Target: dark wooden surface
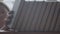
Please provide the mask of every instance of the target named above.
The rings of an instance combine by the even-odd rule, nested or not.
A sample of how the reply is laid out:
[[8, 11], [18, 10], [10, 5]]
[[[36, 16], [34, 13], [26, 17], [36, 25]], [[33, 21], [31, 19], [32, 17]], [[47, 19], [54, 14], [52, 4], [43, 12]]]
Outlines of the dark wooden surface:
[[3, 32], [1, 33], [0, 34], [60, 34], [59, 32]]
[[23, 32], [28, 31], [32, 31], [35, 32], [33, 31], [40, 32], [45, 32], [50, 31], [48, 32], [52, 31], [55, 32], [53, 31], [58, 31], [56, 32], [60, 31], [60, 3], [58, 2], [26, 2], [22, 0], [18, 9], [17, 14], [13, 23], [12, 27], [10, 28], [12, 28], [16, 31], [20, 31], [18, 32], [25, 31]]

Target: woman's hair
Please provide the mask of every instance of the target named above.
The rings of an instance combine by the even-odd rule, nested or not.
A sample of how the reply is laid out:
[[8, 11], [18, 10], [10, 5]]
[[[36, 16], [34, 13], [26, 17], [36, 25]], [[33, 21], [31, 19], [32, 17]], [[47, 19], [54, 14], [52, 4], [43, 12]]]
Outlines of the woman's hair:
[[9, 19], [5, 16], [7, 16], [7, 13], [9, 13], [9, 8], [2, 2], [0, 2], [0, 29], [2, 29], [6, 27], [5, 25], [7, 25], [5, 21], [4, 20], [5, 18]]
[[[8, 10], [10, 9], [6, 6], [8, 5], [6, 5], [2, 2], [0, 2], [0, 10], [1, 12], [0, 13], [3, 12], [7, 12], [10, 16], [9, 15], [8, 19], [5, 24], [6, 25], [5, 27], [4, 25], [1, 29], [5, 28], [7, 26], [9, 29], [9, 27], [7, 25], [11, 22], [11, 20], [13, 16], [13, 13], [15, 12]], [[2, 19], [0, 16], [1, 19], [0, 20]], [[3, 10], [1, 10], [1, 9], [2, 9]], [[0, 15], [1, 15], [2, 14], [0, 14]], [[8, 20], [9, 20], [9, 21], [8, 22]]]
[[9, 12], [9, 8], [6, 6], [8, 5], [6, 5], [2, 2], [0, 2], [0, 8], [2, 5], [2, 7], [7, 9]]

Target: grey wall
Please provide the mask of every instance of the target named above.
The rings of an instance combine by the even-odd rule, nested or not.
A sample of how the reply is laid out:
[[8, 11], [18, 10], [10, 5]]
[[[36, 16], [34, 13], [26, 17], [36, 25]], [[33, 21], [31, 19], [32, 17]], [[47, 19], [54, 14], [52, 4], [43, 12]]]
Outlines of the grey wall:
[[38, 31], [42, 32], [51, 31], [60, 31], [60, 3], [56, 2], [26, 2], [22, 0], [19, 5], [19, 9], [18, 7], [17, 11], [15, 15], [15, 18], [13, 20], [11, 24], [12, 24], [11, 28], [13, 28], [15, 30], [20, 32], [21, 31]]
[[2, 1], [4, 0], [0, 0], [0, 2]]

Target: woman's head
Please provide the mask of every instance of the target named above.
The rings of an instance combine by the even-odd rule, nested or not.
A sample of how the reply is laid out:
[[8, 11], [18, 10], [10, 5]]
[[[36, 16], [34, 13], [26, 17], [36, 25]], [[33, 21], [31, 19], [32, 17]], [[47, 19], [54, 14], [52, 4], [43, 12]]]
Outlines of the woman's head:
[[9, 10], [7, 6], [1, 2], [0, 3], [0, 26], [1, 28], [4, 24], [5, 25], [9, 15]]

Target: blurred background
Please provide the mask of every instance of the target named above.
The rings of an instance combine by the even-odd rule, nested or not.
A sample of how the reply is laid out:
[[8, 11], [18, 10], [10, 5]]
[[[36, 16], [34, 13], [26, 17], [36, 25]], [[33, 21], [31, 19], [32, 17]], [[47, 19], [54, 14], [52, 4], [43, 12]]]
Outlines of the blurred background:
[[2, 2], [7, 5], [10, 10], [12, 10], [15, 0], [0, 0], [0, 2]]
[[[10, 10], [12, 10], [15, 0], [0, 0], [0, 2], [2, 2], [6, 4]], [[24, 0], [27, 1], [42, 1], [53, 2], [57, 1], [60, 2], [60, 0]]]

